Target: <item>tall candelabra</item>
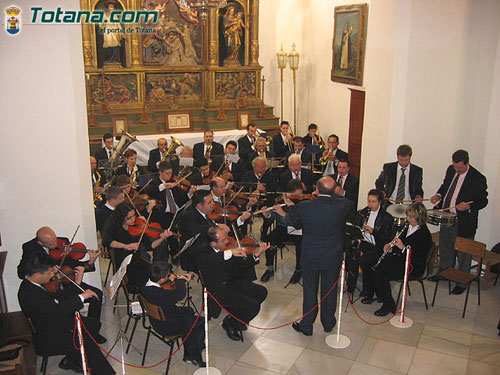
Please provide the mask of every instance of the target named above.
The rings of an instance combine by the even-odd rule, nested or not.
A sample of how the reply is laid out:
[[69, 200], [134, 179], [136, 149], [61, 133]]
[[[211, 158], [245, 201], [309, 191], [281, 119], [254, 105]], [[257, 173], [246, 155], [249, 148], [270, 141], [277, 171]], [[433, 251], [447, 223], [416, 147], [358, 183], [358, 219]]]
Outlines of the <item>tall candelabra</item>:
[[295, 43], [293, 43], [292, 46], [292, 50], [288, 55], [289, 64], [291, 69], [292, 69], [293, 75], [293, 82], [294, 104], [294, 131], [296, 135], [297, 133], [297, 122], [296, 101], [296, 72], [298, 68], [299, 64], [299, 54], [295, 49]]
[[286, 52], [284, 52], [282, 45], [281, 48], [276, 54], [277, 58], [278, 67], [280, 70], [280, 81], [281, 87], [280, 85], [281, 91], [280, 89], [281, 99], [281, 109], [280, 107], [281, 113], [281, 121], [283, 121], [283, 71], [286, 67], [287, 63], [287, 56]]

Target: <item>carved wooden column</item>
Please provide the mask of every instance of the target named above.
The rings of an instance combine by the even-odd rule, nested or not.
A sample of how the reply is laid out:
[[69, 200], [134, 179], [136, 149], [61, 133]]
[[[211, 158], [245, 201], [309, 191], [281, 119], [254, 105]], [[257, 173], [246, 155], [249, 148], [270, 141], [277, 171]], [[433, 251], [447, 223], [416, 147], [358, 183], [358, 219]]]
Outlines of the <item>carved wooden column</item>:
[[251, 3], [250, 16], [251, 20], [250, 39], [250, 65], [258, 65], [259, 53], [258, 29], [259, 11], [259, 0], [253, 0]]
[[217, 16], [218, 18], [217, 10], [211, 7], [209, 10], [208, 25], [209, 23], [208, 38], [208, 61], [209, 65], [218, 65], [219, 58], [218, 53], [219, 51], [218, 46], [218, 42]]
[[[82, 31], [83, 47], [84, 61], [85, 69], [92, 68], [92, 57], [93, 59], [92, 53], [91, 30], [92, 24], [88, 23], [82, 23]], [[81, 9], [87, 9], [87, 6], [90, 10], [90, 4], [88, 4], [86, 0], [81, 0], [80, 5]]]
[[138, 67], [142, 66], [141, 58], [140, 39], [143, 35], [139, 33], [130, 33], [126, 35], [131, 38], [131, 59], [132, 67]]

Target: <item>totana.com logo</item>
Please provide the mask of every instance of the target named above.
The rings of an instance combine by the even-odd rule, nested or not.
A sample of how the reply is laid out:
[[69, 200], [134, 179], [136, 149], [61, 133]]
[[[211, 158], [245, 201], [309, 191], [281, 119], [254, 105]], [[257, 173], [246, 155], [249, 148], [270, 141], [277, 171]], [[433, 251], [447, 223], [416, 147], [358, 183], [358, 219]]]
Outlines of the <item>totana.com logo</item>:
[[20, 8], [14, 5], [12, 5], [5, 9], [6, 15], [6, 32], [12, 35], [18, 34], [20, 32], [21, 18], [20, 16], [21, 10]]

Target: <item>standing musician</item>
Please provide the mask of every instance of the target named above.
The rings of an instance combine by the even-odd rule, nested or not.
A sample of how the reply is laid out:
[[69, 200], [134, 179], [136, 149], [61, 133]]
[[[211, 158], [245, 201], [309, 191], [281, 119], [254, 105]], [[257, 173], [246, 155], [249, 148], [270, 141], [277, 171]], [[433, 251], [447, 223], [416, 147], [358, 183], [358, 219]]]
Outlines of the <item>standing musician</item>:
[[[166, 320], [161, 322], [150, 315], [149, 319], [155, 331], [165, 336], [186, 335], [191, 329], [197, 317], [191, 307], [187, 306], [178, 306], [175, 304], [186, 296], [186, 283], [192, 280], [194, 274], [188, 274], [180, 276], [172, 272], [172, 265], [163, 261], [159, 261], [152, 264], [150, 270], [150, 277], [142, 291], [142, 295], [147, 301], [160, 307]], [[204, 324], [200, 318], [184, 342], [184, 354], [183, 361], [194, 365], [198, 367], [206, 367], [206, 363], [202, 359], [201, 352], [204, 347]]]
[[[18, 299], [22, 310], [30, 319], [36, 329], [35, 346], [43, 349], [44, 355], [66, 355], [58, 365], [62, 369], [83, 373], [80, 351], [74, 348], [74, 334], [75, 320], [74, 313], [82, 308], [84, 301], [103, 298], [90, 289], [80, 290], [70, 283], [63, 294], [58, 291], [55, 295], [46, 291], [42, 285], [48, 283], [57, 272], [53, 266], [55, 261], [46, 254], [39, 252], [29, 259], [25, 265], [26, 274], [20, 286], [18, 293]], [[82, 327], [86, 356], [92, 375], [113, 375], [115, 372], [98, 347]], [[98, 343], [100, 324], [99, 319], [94, 319], [89, 313], [88, 317], [82, 317], [82, 322]], [[85, 284], [82, 283], [83, 269], [79, 266], [76, 273], [75, 283], [85, 288]]]
[[114, 175], [126, 175], [130, 178], [130, 182], [133, 187], [137, 186], [139, 174], [139, 170], [136, 164], [137, 156], [137, 152], [133, 149], [129, 148], [124, 152], [125, 164], [117, 168]]
[[254, 150], [250, 151], [247, 156], [247, 163], [246, 170], [251, 170], [252, 168], [252, 162], [254, 158], [258, 157], [262, 157], [266, 159], [266, 163], [267, 165], [267, 161], [271, 159], [272, 155], [271, 154], [267, 149], [266, 139], [262, 137], [258, 137], [255, 141], [253, 146]]
[[[62, 237], [58, 238], [53, 230], [48, 227], [40, 227], [36, 233], [36, 237], [22, 245], [22, 257], [17, 269], [19, 279], [24, 279], [29, 272], [28, 268], [28, 264], [37, 254], [49, 255], [51, 250], [55, 250], [58, 246], [57, 239], [63, 240], [69, 244], [69, 239]], [[69, 256], [66, 256], [61, 266], [68, 266], [74, 269], [81, 267], [84, 271], [89, 272], [95, 271], [95, 262], [98, 258], [101, 252], [97, 251], [88, 250], [89, 259], [83, 262], [74, 259]], [[89, 300], [88, 316], [100, 321], [102, 302], [102, 291], [95, 287], [82, 283], [83, 288], [92, 290], [99, 298]], [[95, 336], [97, 342], [102, 343], [106, 342], [106, 338], [100, 335]], [[64, 294], [70, 285], [66, 284], [62, 284]]]
[[113, 144], [114, 140], [113, 139], [113, 135], [107, 133], [105, 134], [104, 134], [102, 140], [103, 138], [104, 147], [100, 149], [95, 153], [95, 157], [98, 163], [103, 160], [106, 161], [110, 158], [113, 153]]
[[[346, 217], [351, 209], [352, 203], [345, 198], [334, 193], [335, 181], [329, 177], [321, 177], [316, 186], [317, 199], [301, 202], [295, 206], [290, 200], [286, 200], [289, 210], [290, 221], [294, 227], [303, 231], [301, 261], [303, 281], [303, 314], [307, 313], [317, 305], [318, 288], [321, 280], [320, 294], [322, 299], [332, 287], [338, 278], [343, 255], [343, 244], [342, 235]], [[321, 305], [321, 322], [325, 332], [331, 332], [336, 323], [335, 315], [337, 294], [337, 286], [323, 301]], [[318, 309], [315, 309], [299, 322], [293, 323], [291, 327], [309, 337], [313, 332], [313, 324], [317, 316]]]
[[273, 150], [273, 156], [278, 157], [285, 158], [287, 151], [292, 151], [293, 146], [292, 141], [292, 136], [289, 132], [290, 126], [288, 121], [282, 121], [280, 124], [280, 133], [273, 137], [273, 144], [272, 142]]
[[[455, 265], [455, 254], [454, 245], [457, 236], [474, 239], [478, 223], [478, 211], [486, 206], [488, 202], [487, 182], [485, 176], [469, 164], [469, 156], [466, 150], [458, 150], [452, 154], [452, 164], [447, 169], [444, 180], [436, 195], [431, 198], [431, 202], [441, 209], [453, 208], [448, 211], [457, 214], [457, 223], [449, 227], [441, 226], [439, 247], [440, 259], [439, 272]], [[457, 251], [458, 268], [465, 272], [469, 272], [471, 264], [471, 255]], [[452, 291], [453, 294], [463, 294], [466, 285], [457, 284]], [[437, 281], [438, 275], [428, 278], [432, 281]]]
[[396, 280], [403, 279], [405, 272], [405, 267], [406, 253], [402, 251], [406, 245], [411, 247], [411, 272], [410, 277], [415, 278], [419, 277], [424, 273], [426, 266], [427, 255], [432, 245], [432, 238], [429, 230], [426, 225], [427, 215], [426, 209], [422, 203], [414, 203], [408, 207], [406, 212], [408, 223], [408, 228], [403, 231], [400, 236], [395, 238], [392, 242], [384, 245], [384, 252], [387, 254], [375, 269], [374, 273], [375, 287], [378, 298], [382, 300], [383, 306], [373, 313], [377, 316], [384, 316], [390, 313], [395, 313], [396, 307], [392, 294], [390, 280]]
[[312, 123], [308, 126], [308, 134], [302, 138], [304, 144], [306, 149], [310, 145], [320, 146], [319, 147], [317, 152], [313, 152], [314, 156], [314, 158], [318, 157], [323, 153], [324, 149], [323, 147], [325, 144], [321, 136], [318, 135], [318, 127], [316, 124]]
[[331, 177], [337, 182], [336, 193], [344, 196], [354, 203], [354, 208], [357, 208], [358, 203], [359, 187], [359, 182], [358, 178], [350, 174], [349, 175], [350, 166], [350, 162], [346, 159], [338, 159], [337, 172]]
[[[364, 298], [360, 301], [364, 304], [371, 304], [374, 300], [375, 287], [373, 270], [371, 268], [376, 263], [383, 251], [383, 246], [390, 241], [392, 233], [392, 216], [386, 212], [382, 206], [384, 195], [382, 191], [375, 189], [368, 191], [367, 206], [358, 212], [356, 216], [355, 223], [363, 230], [363, 238], [359, 245], [358, 251], [361, 255], [359, 259], [359, 264], [363, 271], [363, 290], [362, 295]], [[354, 275], [351, 280], [348, 279], [348, 289], [353, 290], [357, 279], [358, 264], [356, 262], [351, 269], [348, 265], [347, 269], [349, 276]]]
[[213, 156], [217, 156], [212, 160], [216, 161], [210, 165], [210, 166], [213, 171], [217, 171], [221, 163], [221, 159], [216, 157], [224, 155], [224, 150], [222, 145], [214, 141], [214, 135], [212, 130], [206, 129], [203, 134], [204, 142], [196, 143], [193, 148], [193, 154], [195, 162], [200, 159], [204, 157], [211, 161]]
[[97, 196], [102, 193], [103, 187], [105, 185], [106, 181], [106, 177], [104, 173], [98, 171], [97, 167], [97, 163], [96, 159], [92, 156], [90, 156], [91, 177], [94, 196], [94, 203], [99, 203], [96, 200]]
[[328, 138], [327, 142], [329, 147], [322, 153], [322, 159], [328, 155], [326, 164], [323, 176], [331, 175], [338, 172], [337, 169], [338, 163], [340, 159], [348, 160], [348, 154], [340, 149], [338, 148], [339, 142], [339, 138], [336, 134], [331, 134]]
[[239, 139], [238, 140], [238, 149], [239, 157], [247, 161], [247, 157], [250, 152], [254, 150], [253, 146], [256, 139], [255, 137], [257, 128], [255, 124], [249, 123], [247, 126], [247, 134]]
[[211, 179], [215, 176], [215, 172], [210, 169], [210, 165], [208, 161], [204, 156], [195, 161], [195, 166], [197, 171], [192, 174], [188, 177], [189, 181], [194, 185], [198, 186], [203, 185], [208, 185]]
[[147, 168], [151, 173], [155, 173], [158, 172], [158, 167], [159, 163], [163, 158], [168, 148], [168, 144], [167, 139], [163, 138], [159, 138], [157, 141], [157, 148], [150, 150]]
[[122, 189], [116, 186], [110, 186], [106, 192], [106, 203], [102, 206], [96, 209], [95, 214], [96, 224], [96, 228], [102, 235], [102, 231], [107, 220], [117, 206], [125, 200], [125, 197]]
[[293, 150], [291, 151], [287, 151], [286, 156], [287, 161], [288, 157], [292, 154], [296, 154], [300, 156], [302, 163], [302, 164], [307, 165], [312, 163], [312, 154], [308, 151], [306, 149], [302, 138], [298, 136], [297, 136], [293, 138]]
[[281, 174], [279, 178], [281, 191], [287, 191], [287, 187], [289, 182], [294, 179], [300, 180], [304, 185], [304, 189], [306, 193], [311, 193], [313, 190], [314, 181], [315, 179], [312, 171], [306, 168], [302, 168], [302, 164], [300, 156], [295, 154], [291, 154], [288, 158], [288, 168]]
[[147, 281], [148, 277], [150, 261], [150, 256], [146, 251], [156, 248], [162, 244], [166, 238], [172, 235], [171, 231], [165, 230], [153, 241], [145, 234], [142, 236], [129, 233], [131, 229], [134, 225], [136, 220], [136, 210], [130, 203], [125, 201], [118, 205], [109, 218], [106, 223], [102, 235], [102, 241], [103, 245], [111, 249], [114, 254], [116, 269], [120, 266], [123, 261], [129, 254], [133, 254], [132, 260], [127, 269], [128, 283], [128, 287], [131, 292], [139, 292]]
[[384, 164], [383, 169], [375, 183], [376, 188], [384, 192], [385, 198], [389, 198], [393, 200], [401, 201], [406, 200], [414, 200], [421, 203], [424, 193], [422, 188], [423, 172], [422, 168], [410, 163], [412, 154], [412, 148], [408, 145], [400, 145], [397, 149], [397, 162], [388, 163]]
[[[267, 289], [253, 282], [256, 278], [254, 265], [258, 262], [258, 257], [269, 248], [269, 245], [261, 242], [252, 255], [247, 255], [246, 251], [237, 247], [224, 251], [228, 245], [227, 233], [224, 228], [217, 226], [210, 226], [207, 231], [206, 236], [199, 250], [199, 258], [201, 275], [208, 291], [222, 304], [228, 306], [228, 311], [236, 316], [245, 323], [249, 323], [258, 313], [261, 305], [267, 296]], [[239, 329], [245, 330], [246, 326], [228, 315], [224, 318], [222, 326], [230, 339], [236, 341], [240, 341]], [[209, 316], [218, 317], [222, 309], [210, 298], [209, 303]]]

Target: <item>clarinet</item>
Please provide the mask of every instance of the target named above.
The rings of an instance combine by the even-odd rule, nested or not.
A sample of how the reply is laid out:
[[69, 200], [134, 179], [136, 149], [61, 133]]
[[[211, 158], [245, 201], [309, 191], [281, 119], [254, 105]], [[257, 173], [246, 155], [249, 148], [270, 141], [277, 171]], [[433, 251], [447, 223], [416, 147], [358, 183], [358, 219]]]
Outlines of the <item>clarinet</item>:
[[402, 229], [398, 232], [396, 234], [394, 238], [389, 245], [389, 248], [385, 251], [383, 253], [379, 258], [376, 264], [370, 268], [374, 271], [382, 261], [388, 253], [392, 251], [392, 249], [394, 246], [396, 239], [398, 239], [408, 226], [408, 222], [406, 222]]

